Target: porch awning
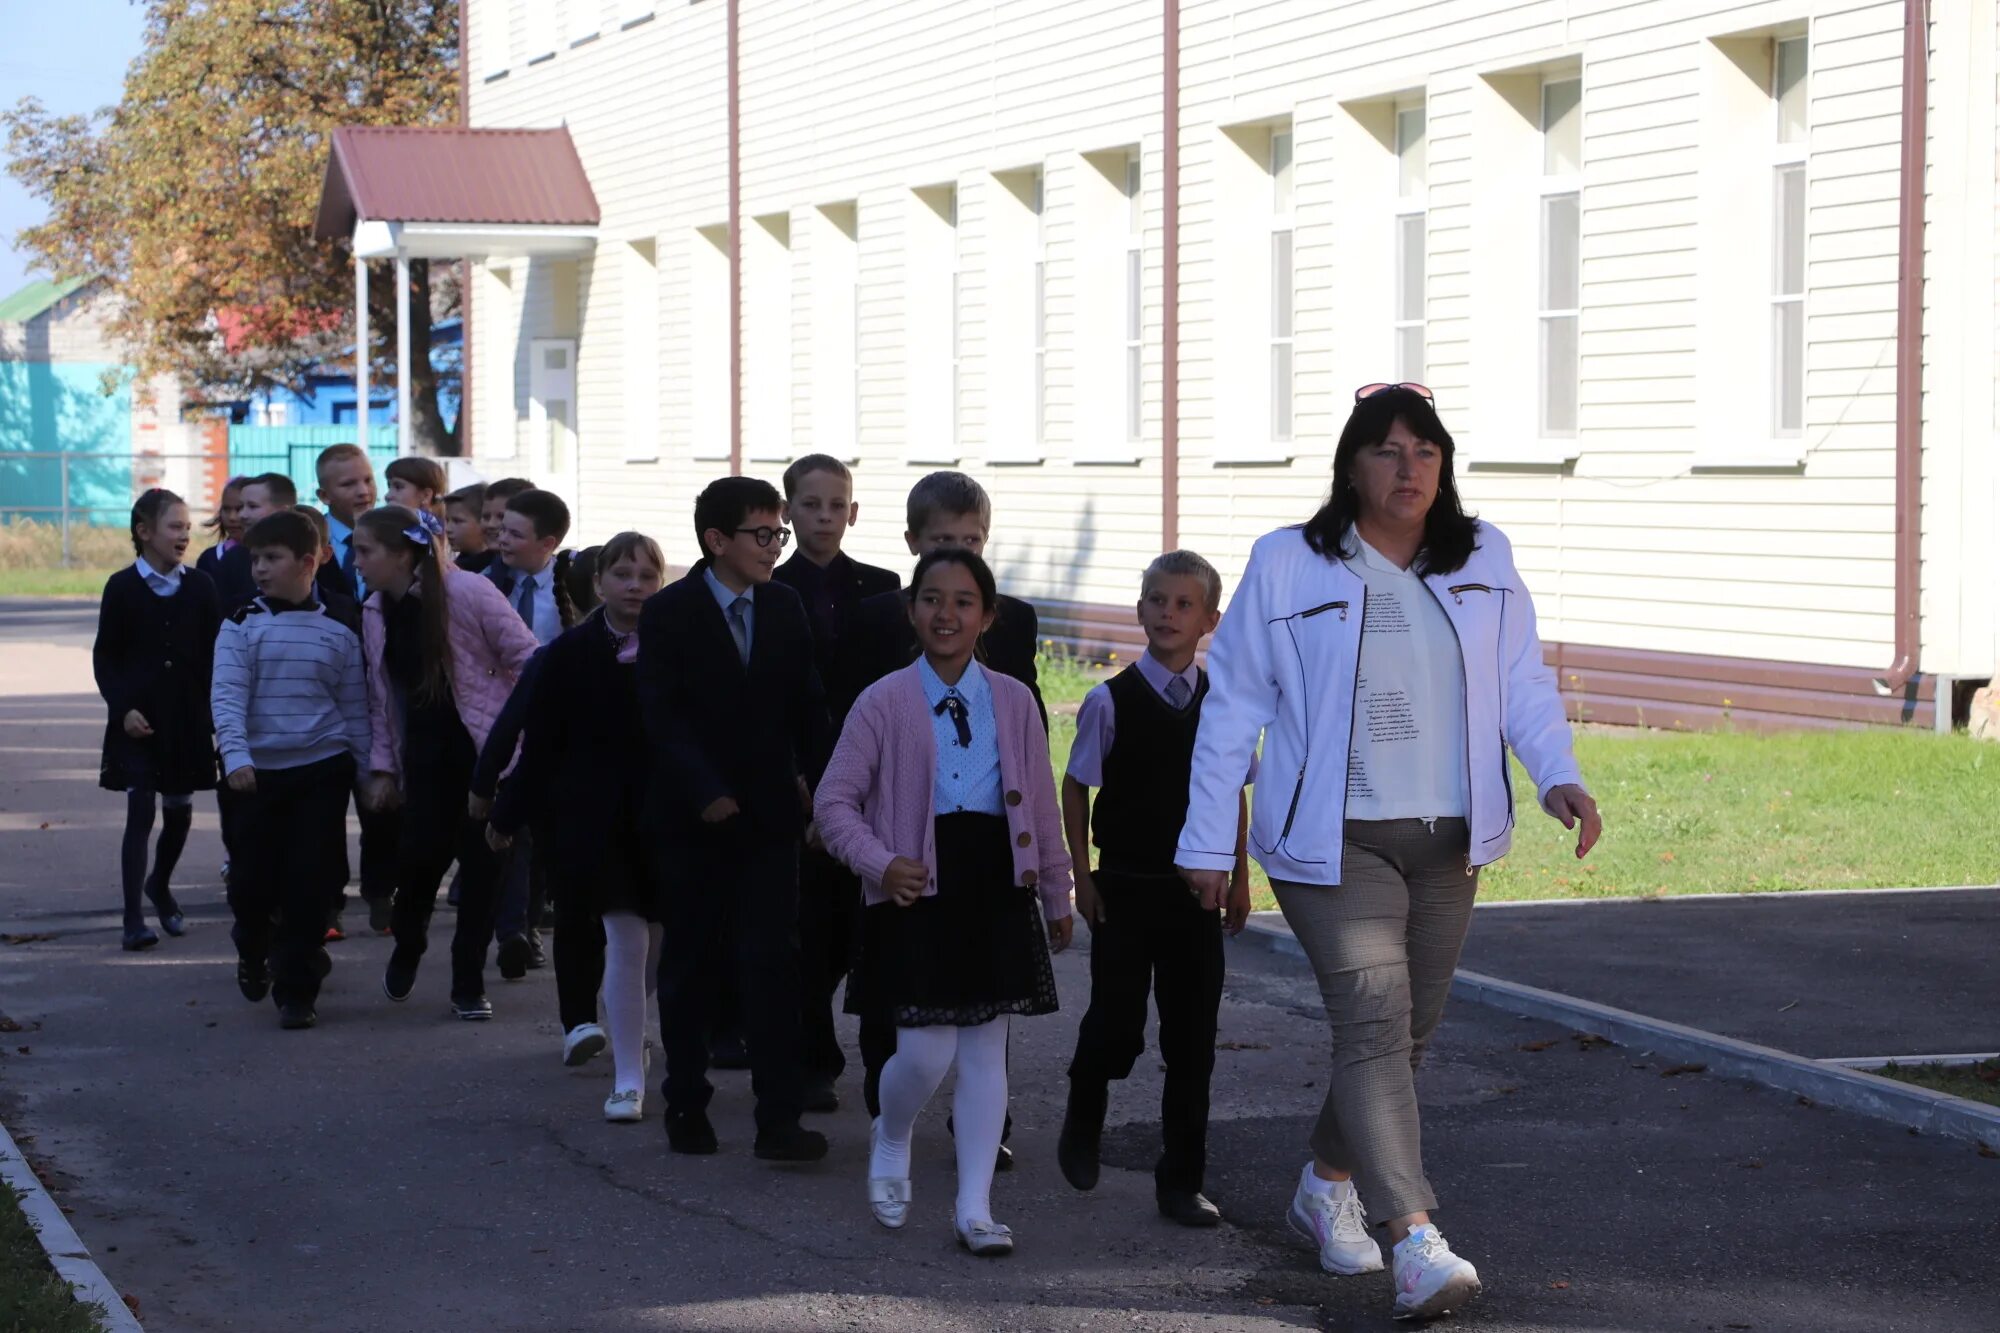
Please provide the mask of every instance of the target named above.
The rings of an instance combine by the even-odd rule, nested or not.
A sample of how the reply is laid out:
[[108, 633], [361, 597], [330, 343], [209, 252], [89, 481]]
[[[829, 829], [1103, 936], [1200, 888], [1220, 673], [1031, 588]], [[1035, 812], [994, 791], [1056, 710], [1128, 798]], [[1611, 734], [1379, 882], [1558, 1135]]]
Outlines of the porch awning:
[[342, 127], [335, 130], [315, 226], [317, 239], [351, 238], [358, 258], [441, 259], [580, 255], [594, 248], [600, 210], [568, 129]]

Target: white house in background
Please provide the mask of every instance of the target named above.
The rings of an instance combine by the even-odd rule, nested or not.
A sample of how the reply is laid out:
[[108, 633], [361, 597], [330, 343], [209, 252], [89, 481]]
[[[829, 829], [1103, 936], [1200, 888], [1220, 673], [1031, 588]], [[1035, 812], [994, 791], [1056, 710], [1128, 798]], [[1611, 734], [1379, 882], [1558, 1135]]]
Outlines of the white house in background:
[[1991, 674], [1996, 657], [1996, 88], [1995, 6], [1899, 1], [1349, 0], [961, 0], [466, 0], [463, 73], [470, 127], [567, 127], [603, 213], [589, 253], [548, 259], [491, 255], [472, 272], [467, 394], [472, 447], [483, 470], [569, 477], [584, 536], [641, 527], [686, 558], [693, 495], [731, 467], [771, 477], [805, 451], [853, 459], [864, 514], [853, 545], [866, 559], [901, 563], [901, 498], [924, 470], [958, 466], [982, 478], [996, 501], [991, 552], [1007, 586], [1041, 604], [1050, 630], [1089, 647], [1127, 641], [1138, 570], [1167, 543], [1199, 549], [1234, 579], [1255, 536], [1312, 512], [1355, 385], [1394, 378], [1428, 383], [1456, 440], [1467, 501], [1510, 533], [1577, 717], [1674, 725], [1948, 721], [1952, 683]]

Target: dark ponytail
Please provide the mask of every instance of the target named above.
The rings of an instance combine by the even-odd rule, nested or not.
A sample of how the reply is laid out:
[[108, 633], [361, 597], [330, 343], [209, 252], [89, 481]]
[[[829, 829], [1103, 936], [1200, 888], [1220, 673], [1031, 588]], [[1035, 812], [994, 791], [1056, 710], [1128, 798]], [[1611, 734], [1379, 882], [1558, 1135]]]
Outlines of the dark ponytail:
[[383, 506], [360, 514], [356, 526], [366, 530], [374, 541], [392, 550], [407, 550], [412, 552], [414, 577], [421, 584], [420, 607], [423, 630], [423, 676], [416, 697], [427, 705], [451, 701], [452, 668], [447, 601], [448, 558], [442, 533], [431, 533], [413, 510], [399, 506]]
[[569, 576], [573, 553], [567, 549], [559, 552], [554, 556], [551, 589], [558, 612], [560, 626], [566, 630], [573, 627], [579, 619], [576, 603], [569, 586]]

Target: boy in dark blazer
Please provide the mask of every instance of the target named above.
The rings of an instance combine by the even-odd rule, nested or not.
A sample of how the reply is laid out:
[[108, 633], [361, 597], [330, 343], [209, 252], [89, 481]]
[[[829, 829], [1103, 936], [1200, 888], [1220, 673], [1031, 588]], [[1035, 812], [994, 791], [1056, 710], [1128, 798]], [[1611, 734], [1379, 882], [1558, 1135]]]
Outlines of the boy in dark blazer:
[[[855, 661], [856, 646], [868, 642], [855, 627], [861, 603], [882, 593], [894, 597], [901, 585], [897, 573], [857, 562], [840, 550], [848, 528], [859, 518], [848, 467], [831, 455], [811, 454], [796, 461], [784, 472], [785, 518], [797, 537], [798, 549], [772, 576], [799, 593], [811, 625], [815, 659], [825, 687], [835, 736], [864, 684]], [[805, 1110], [832, 1113], [839, 1105], [835, 1084], [846, 1065], [834, 1027], [833, 996], [851, 966], [854, 918], [860, 899], [859, 880], [818, 846], [808, 846], [801, 861], [799, 925], [806, 1075]]]
[[828, 1150], [825, 1137], [799, 1125], [803, 1097], [798, 944], [798, 853], [811, 810], [809, 784], [823, 770], [828, 751], [828, 721], [805, 608], [794, 591], [771, 578], [787, 538], [778, 491], [761, 480], [731, 476], [708, 485], [696, 502], [695, 525], [704, 556], [688, 574], [647, 601], [639, 624], [639, 695], [652, 763], [648, 793], [668, 920], [658, 988], [667, 1071], [663, 1087], [670, 1148], [681, 1153], [713, 1153], [718, 1143], [709, 1117], [708, 1044], [720, 982], [728, 974], [738, 990], [752, 1063], [759, 1158], [781, 1161], [818, 1161]]

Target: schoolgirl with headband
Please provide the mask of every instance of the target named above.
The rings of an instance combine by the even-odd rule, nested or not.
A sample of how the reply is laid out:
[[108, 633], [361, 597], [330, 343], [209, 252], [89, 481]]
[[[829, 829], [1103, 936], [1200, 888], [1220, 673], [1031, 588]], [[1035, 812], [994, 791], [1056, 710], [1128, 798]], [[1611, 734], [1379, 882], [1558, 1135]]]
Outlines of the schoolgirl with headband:
[[482, 979], [497, 901], [501, 863], [467, 808], [477, 754], [538, 642], [493, 584], [458, 570], [447, 554], [443, 526], [434, 515], [391, 505], [359, 514], [354, 534], [355, 567], [370, 592], [363, 609], [363, 642], [368, 683], [371, 739], [366, 801], [372, 809], [403, 809], [392, 928], [395, 944], [383, 980], [389, 999], [404, 1002], [414, 988], [439, 884], [454, 859], [462, 866], [461, 894], [452, 947], [451, 1005], [459, 1019], [484, 1020], [494, 1016]]

